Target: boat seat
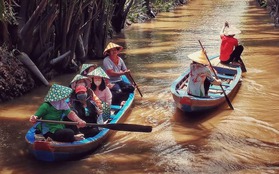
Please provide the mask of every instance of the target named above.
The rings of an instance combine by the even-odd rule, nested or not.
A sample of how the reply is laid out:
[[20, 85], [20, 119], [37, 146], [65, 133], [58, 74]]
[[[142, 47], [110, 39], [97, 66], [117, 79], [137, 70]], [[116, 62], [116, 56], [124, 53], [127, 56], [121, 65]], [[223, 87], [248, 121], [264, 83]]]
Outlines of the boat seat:
[[111, 105], [111, 113], [110, 118], [112, 119], [122, 107], [123, 106], [117, 105]]
[[209, 89], [214, 90], [222, 90], [220, 86], [215, 85], [211, 85]]
[[187, 93], [186, 90], [178, 89], [180, 90], [176, 90], [176, 92], [180, 95], [185, 95]]
[[111, 109], [114, 110], [120, 110], [121, 108], [121, 106], [119, 105], [111, 105]]
[[219, 94], [224, 92], [221, 90], [212, 90], [210, 89], [208, 93], [211, 94], [209, 93], [215, 94]]
[[219, 98], [223, 96], [221, 93], [209, 93], [209, 96], [212, 98]]
[[217, 76], [222, 79], [228, 79], [233, 80], [235, 78], [232, 76], [225, 75], [219, 74]]
[[231, 85], [227, 83], [223, 83], [220, 85], [227, 87], [229, 87]]

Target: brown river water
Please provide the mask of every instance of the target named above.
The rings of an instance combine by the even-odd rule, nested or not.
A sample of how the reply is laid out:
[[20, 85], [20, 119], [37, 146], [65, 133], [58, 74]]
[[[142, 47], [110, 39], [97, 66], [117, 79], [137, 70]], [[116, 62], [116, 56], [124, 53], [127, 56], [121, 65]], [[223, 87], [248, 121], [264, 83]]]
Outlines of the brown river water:
[[[0, 174], [22, 174], [67, 173], [71, 174], [104, 173], [218, 173], [279, 173], [279, 118], [278, 114], [279, 90], [279, 28], [274, 27], [272, 21], [265, 10], [258, 7], [256, 0], [192, 0], [186, 6], [182, 6], [171, 12], [159, 14], [156, 19], [150, 22], [139, 24], [134, 24], [116, 37], [113, 41], [124, 46], [124, 51], [121, 55], [130, 69], [143, 94], [143, 99], [137, 92], [133, 108], [125, 121], [127, 123], [152, 125], [154, 130], [150, 133], [116, 132], [111, 135], [107, 142], [87, 157], [78, 160], [58, 163], [49, 163], [37, 161], [27, 153], [24, 138], [26, 132], [31, 125], [28, 121], [29, 116], [34, 113], [43, 100], [48, 88], [43, 86], [15, 100], [0, 105], [0, 146]], [[243, 58], [248, 72], [244, 75], [242, 84], [232, 103], [235, 109], [231, 110], [226, 103], [214, 111], [201, 114], [184, 114], [175, 107], [170, 90], [170, 85], [189, 65], [190, 61], [186, 55], [201, 49], [197, 40], [201, 40], [206, 49], [209, 56], [218, 53], [220, 41], [219, 32], [225, 20], [241, 29], [242, 33], [236, 36], [244, 46]], [[76, 74], [70, 74], [55, 78], [50, 82], [67, 85]], [[101, 61], [89, 61], [95, 63], [101, 64]]]

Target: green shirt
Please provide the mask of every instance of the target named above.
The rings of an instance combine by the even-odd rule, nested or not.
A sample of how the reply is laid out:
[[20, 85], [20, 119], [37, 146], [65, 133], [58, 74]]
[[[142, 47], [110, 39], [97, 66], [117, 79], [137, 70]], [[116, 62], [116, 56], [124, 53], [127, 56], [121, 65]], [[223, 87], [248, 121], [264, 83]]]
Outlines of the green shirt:
[[[60, 121], [64, 118], [63, 117], [68, 115], [71, 111], [70, 109], [64, 110], [59, 110], [55, 109], [52, 105], [46, 102], [40, 106], [35, 114], [37, 117], [38, 115], [38, 119], [41, 118], [45, 120], [51, 120]], [[42, 123], [38, 125], [38, 127], [42, 132], [44, 134], [48, 132], [54, 133], [57, 130], [66, 128], [64, 124], [48, 123]]]

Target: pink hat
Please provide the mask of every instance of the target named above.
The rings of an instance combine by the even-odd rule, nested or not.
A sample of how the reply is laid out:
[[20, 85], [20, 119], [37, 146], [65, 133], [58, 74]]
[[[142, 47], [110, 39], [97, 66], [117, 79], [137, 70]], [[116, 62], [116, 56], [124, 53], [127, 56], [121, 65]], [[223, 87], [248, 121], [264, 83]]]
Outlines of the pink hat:
[[79, 86], [77, 86], [75, 90], [75, 93], [82, 92], [87, 92], [87, 91], [86, 87], [85, 87], [81, 85]]

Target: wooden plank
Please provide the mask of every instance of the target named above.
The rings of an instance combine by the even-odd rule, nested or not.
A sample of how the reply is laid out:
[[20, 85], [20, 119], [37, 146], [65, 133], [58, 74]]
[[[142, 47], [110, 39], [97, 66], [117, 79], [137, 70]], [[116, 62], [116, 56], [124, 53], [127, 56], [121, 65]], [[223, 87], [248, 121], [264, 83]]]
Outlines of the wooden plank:
[[235, 77], [231, 76], [221, 74], [217, 74], [219, 78], [224, 79], [228, 79], [233, 80], [234, 78]]

